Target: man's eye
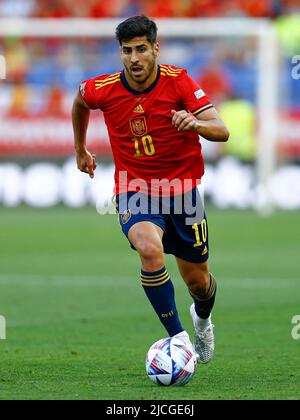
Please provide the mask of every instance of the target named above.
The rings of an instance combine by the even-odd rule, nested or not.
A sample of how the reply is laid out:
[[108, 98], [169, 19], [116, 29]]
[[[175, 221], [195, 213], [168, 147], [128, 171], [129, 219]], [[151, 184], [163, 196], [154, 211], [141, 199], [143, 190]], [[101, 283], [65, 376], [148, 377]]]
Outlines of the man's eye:
[[131, 53], [131, 50], [129, 49], [123, 49], [123, 53], [128, 55], [129, 54]]

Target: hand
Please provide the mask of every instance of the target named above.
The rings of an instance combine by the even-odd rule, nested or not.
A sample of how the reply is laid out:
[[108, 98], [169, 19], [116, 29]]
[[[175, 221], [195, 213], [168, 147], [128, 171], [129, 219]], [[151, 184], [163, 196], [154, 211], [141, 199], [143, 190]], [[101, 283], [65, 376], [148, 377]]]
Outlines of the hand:
[[94, 171], [95, 171], [97, 167], [96, 160], [96, 155], [91, 153], [86, 150], [78, 152], [76, 157], [77, 159], [77, 164], [78, 168], [81, 172], [89, 174], [90, 178], [93, 179], [94, 177]]
[[198, 122], [196, 118], [190, 113], [184, 110], [179, 111], [171, 110], [173, 116], [172, 121], [173, 125], [179, 129], [177, 130], [181, 132], [188, 131], [192, 131], [197, 132]]

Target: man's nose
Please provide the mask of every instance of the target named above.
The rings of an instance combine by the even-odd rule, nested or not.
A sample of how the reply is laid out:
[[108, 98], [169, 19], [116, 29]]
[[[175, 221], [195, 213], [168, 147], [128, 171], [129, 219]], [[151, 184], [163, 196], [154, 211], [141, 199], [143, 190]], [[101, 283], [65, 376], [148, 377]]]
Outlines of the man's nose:
[[137, 62], [138, 64], [139, 59], [138, 54], [134, 51], [132, 51], [131, 58], [131, 62], [136, 64]]

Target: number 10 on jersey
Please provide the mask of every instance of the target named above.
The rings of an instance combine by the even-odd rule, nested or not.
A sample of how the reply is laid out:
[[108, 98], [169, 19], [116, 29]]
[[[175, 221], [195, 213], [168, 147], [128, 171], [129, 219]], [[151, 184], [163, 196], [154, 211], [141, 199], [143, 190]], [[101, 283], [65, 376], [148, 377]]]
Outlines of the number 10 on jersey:
[[152, 137], [150, 135], [146, 135], [140, 138], [134, 137], [136, 138], [131, 138], [134, 143], [135, 151], [135, 155], [133, 156], [139, 157], [144, 156], [144, 154], [147, 156], [153, 156], [155, 153], [155, 148], [154, 146]]

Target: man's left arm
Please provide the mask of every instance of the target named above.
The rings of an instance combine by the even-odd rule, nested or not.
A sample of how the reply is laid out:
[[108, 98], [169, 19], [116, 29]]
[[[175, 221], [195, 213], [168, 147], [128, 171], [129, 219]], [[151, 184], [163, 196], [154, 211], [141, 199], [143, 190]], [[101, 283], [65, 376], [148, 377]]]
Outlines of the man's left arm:
[[178, 111], [173, 110], [172, 113], [173, 117], [172, 120], [173, 125], [179, 129], [177, 130], [181, 132], [188, 131], [193, 131], [198, 133], [202, 137], [210, 141], [219, 142], [224, 142], [228, 141], [230, 134], [225, 124], [217, 112], [215, 108], [211, 108], [207, 110], [202, 112], [195, 116], [191, 113], [184, 110]]

